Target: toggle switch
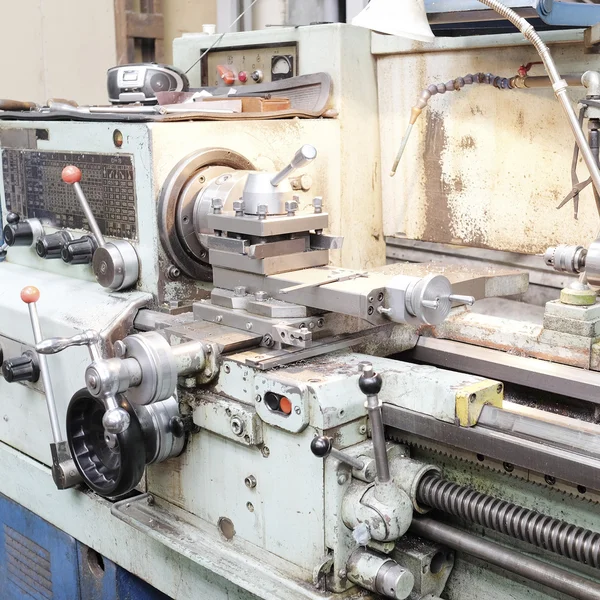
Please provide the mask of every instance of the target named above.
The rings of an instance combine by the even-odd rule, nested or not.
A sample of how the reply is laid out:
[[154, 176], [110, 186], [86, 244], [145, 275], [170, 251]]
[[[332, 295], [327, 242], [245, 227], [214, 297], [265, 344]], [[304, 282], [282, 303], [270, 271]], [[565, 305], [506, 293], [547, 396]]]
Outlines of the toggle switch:
[[234, 85], [236, 79], [235, 75], [232, 70], [228, 67], [223, 65], [218, 65], [217, 70], [219, 76], [222, 80], [225, 85], [230, 86]]

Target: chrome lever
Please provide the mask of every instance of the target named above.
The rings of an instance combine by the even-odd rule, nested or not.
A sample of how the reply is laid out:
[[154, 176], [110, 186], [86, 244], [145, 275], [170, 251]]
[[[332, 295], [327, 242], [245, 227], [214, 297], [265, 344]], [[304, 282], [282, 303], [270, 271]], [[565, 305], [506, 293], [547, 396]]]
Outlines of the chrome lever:
[[281, 182], [292, 174], [296, 170], [312, 162], [317, 157], [317, 151], [315, 147], [306, 143], [296, 152], [290, 163], [270, 180], [272, 186], [277, 187]]
[[88, 346], [91, 344], [97, 344], [99, 341], [99, 335], [93, 330], [88, 330], [84, 332], [68, 338], [58, 337], [52, 338], [48, 338], [36, 344], [35, 348], [38, 353], [41, 354], [47, 355], [59, 353], [69, 347], [76, 346]]

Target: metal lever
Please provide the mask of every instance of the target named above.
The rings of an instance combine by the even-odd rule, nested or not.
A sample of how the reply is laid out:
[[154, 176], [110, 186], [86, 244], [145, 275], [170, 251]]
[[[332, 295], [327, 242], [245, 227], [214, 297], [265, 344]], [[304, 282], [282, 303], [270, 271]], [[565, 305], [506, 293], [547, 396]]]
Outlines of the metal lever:
[[[103, 416], [102, 422], [105, 430], [111, 434], [119, 434], [126, 430], [130, 423], [130, 416], [119, 404], [114, 393], [107, 391], [99, 391], [98, 381], [94, 374], [94, 365], [101, 361], [99, 345], [99, 334], [93, 330], [88, 330], [80, 334], [67, 338], [56, 337], [43, 340], [36, 337], [36, 349], [40, 355], [40, 369], [43, 377], [42, 365], [47, 360], [45, 355], [55, 354], [73, 346], [87, 346], [93, 363], [86, 369], [86, 386], [91, 394], [96, 397], [101, 397], [107, 409]], [[39, 298], [39, 292], [33, 287], [36, 291]]]
[[373, 447], [377, 473], [377, 482], [384, 483], [390, 481], [390, 475], [384, 430], [382, 415], [381, 406], [378, 396], [382, 386], [382, 380], [381, 375], [375, 373], [372, 364], [364, 362], [360, 364], [359, 368], [360, 372], [359, 383], [360, 390], [368, 397], [365, 404], [371, 424]]
[[92, 330], [88, 330], [81, 334], [78, 334], [69, 338], [60, 338], [62, 337], [49, 338], [36, 343], [36, 351], [40, 354], [46, 355], [55, 354], [62, 351], [71, 346], [80, 346], [92, 344], [96, 344], [99, 340], [98, 334]]
[[347, 464], [353, 468], [362, 471], [365, 466], [363, 462], [333, 447], [333, 443], [332, 439], [324, 436], [318, 436], [313, 439], [311, 443], [311, 450], [313, 454], [319, 458], [325, 458], [330, 455], [341, 462]]
[[[52, 460], [52, 474], [54, 482], [59, 489], [66, 489], [74, 486], [82, 481], [69, 452], [67, 442], [63, 439], [46, 357], [42, 354], [37, 357], [44, 388], [47, 408], [49, 416], [53, 441], [50, 445]], [[27, 286], [21, 292], [21, 300], [27, 304], [35, 343], [40, 344], [43, 338], [36, 304], [40, 296], [39, 290], [32, 286]]]
[[80, 182], [82, 175], [80, 169], [72, 165], [69, 165], [63, 169], [62, 174], [63, 181], [72, 185], [75, 191], [78, 200], [88, 222], [91, 230], [99, 247], [105, 247], [106, 243], [91, 209], [79, 182]]
[[[450, 294], [447, 299], [454, 302], [471, 306], [475, 303], [476, 299], [472, 296], [460, 295], [454, 294]], [[439, 299], [431, 300], [422, 299], [421, 302], [422, 306], [433, 309], [437, 309], [440, 303]]]
[[270, 180], [272, 186], [277, 187], [281, 182], [292, 174], [296, 170], [312, 162], [317, 157], [317, 151], [315, 147], [306, 143], [296, 152], [290, 163]]
[[[87, 220], [98, 247], [92, 251], [92, 268], [98, 282], [104, 287], [113, 290], [121, 290], [129, 288], [137, 282], [139, 274], [139, 263], [137, 254], [133, 246], [127, 241], [123, 239], [106, 242], [80, 185], [82, 174], [80, 169], [72, 165], [64, 167], [62, 174], [63, 181], [73, 186], [78, 200]], [[75, 253], [73, 248], [81, 243], [81, 239], [68, 242], [64, 249], [63, 260], [74, 262], [65, 258], [71, 249], [71, 258]]]

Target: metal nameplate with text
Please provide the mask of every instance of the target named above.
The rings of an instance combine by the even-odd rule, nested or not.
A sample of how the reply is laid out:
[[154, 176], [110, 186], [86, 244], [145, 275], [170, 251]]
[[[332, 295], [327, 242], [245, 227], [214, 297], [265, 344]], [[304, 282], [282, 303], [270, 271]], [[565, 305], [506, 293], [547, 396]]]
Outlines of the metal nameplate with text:
[[45, 151], [6, 148], [2, 150], [3, 183], [7, 210], [18, 213], [22, 218], [37, 218], [52, 226], [73, 229], [90, 229], [76, 197], [73, 187], [64, 183], [61, 178], [62, 169], [67, 165], [73, 164], [80, 168], [83, 174], [81, 184], [101, 231], [107, 236], [133, 239], [137, 239], [137, 216], [133, 164], [131, 155]]

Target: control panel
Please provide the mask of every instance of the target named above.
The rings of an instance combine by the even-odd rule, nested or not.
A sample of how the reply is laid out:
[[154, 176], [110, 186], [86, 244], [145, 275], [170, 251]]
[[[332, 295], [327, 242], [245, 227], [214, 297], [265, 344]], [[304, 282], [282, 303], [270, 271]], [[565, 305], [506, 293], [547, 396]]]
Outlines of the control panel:
[[[204, 56], [200, 64], [201, 74], [201, 86], [231, 86], [250, 85], [275, 81], [296, 76], [298, 71], [297, 45], [293, 43], [230, 47], [211, 50]], [[207, 49], [200, 49], [201, 54]]]
[[86, 175], [85, 182], [90, 203], [102, 233], [108, 236], [132, 239], [137, 239], [137, 221], [133, 163], [131, 155], [41, 151], [33, 150], [5, 148], [2, 152], [2, 169], [6, 208], [24, 218], [37, 218], [52, 226], [73, 229], [89, 228], [89, 224], [73, 190], [61, 183], [61, 172], [66, 163], [75, 162], [84, 168]]

